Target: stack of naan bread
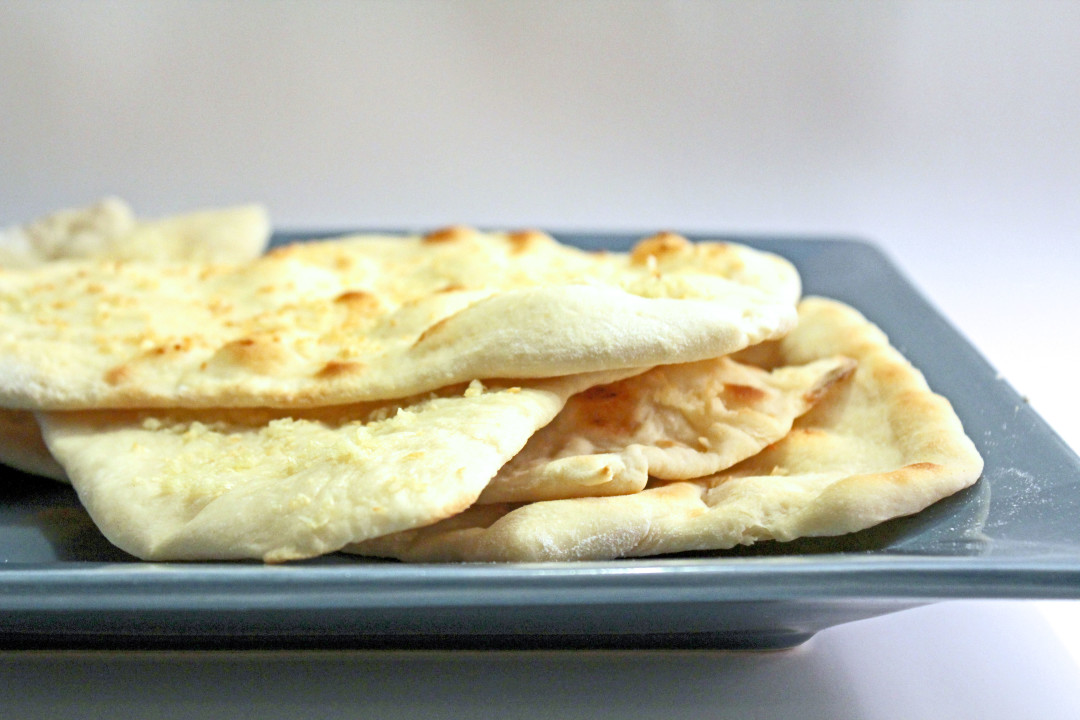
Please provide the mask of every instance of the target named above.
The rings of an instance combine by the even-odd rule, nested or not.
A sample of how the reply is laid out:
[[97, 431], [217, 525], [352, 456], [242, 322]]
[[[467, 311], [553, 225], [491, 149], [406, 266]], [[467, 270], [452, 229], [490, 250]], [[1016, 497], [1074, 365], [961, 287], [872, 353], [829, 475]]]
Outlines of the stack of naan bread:
[[92, 519], [111, 542], [142, 559], [165, 560], [254, 558], [277, 563], [339, 551], [417, 561], [584, 560], [727, 548], [763, 540], [847, 533], [916, 511], [975, 482], [983, 463], [950, 407], [859, 312], [834, 301], [800, 297], [800, 278], [790, 262], [733, 243], [692, 243], [669, 232], [642, 240], [630, 253], [590, 253], [562, 245], [541, 232], [487, 233], [456, 227], [418, 237], [352, 236], [285, 246], [256, 257], [260, 243], [239, 242], [248, 256], [223, 262], [206, 254], [248, 231], [205, 223], [206, 236], [166, 250], [165, 230], [104, 247], [138, 247], [143, 255], [79, 251], [109, 259], [58, 259], [52, 250], [34, 268], [5, 261], [0, 276], [0, 404], [16, 417], [35, 418], [46, 444], [26, 453], [0, 435], [0, 455], [10, 464], [71, 482]]

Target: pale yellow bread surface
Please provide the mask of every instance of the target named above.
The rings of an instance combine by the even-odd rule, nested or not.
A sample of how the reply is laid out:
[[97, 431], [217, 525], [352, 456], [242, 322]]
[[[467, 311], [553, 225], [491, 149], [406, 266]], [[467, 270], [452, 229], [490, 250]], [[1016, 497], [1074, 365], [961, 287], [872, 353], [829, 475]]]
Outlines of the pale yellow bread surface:
[[106, 538], [122, 549], [145, 560], [256, 559], [275, 562], [312, 557], [334, 551], [351, 542], [435, 522], [468, 508], [498, 469], [522, 447], [535, 430], [550, 421], [570, 395], [595, 383], [627, 375], [623, 372], [544, 380], [518, 386], [471, 384], [405, 401], [332, 407], [293, 412], [246, 409], [203, 411], [96, 411], [41, 413], [39, 418], [48, 447], [66, 471], [85, 508]]
[[[127, 203], [117, 198], [107, 198], [87, 207], [58, 211], [29, 223], [0, 231], [0, 267], [7, 269], [30, 268], [60, 260], [137, 260], [166, 263], [171, 262], [248, 261], [262, 254], [269, 242], [270, 226], [266, 210], [258, 205], [196, 211], [152, 220], [137, 219]], [[64, 471], [48, 453], [32, 412], [0, 408], [0, 462], [28, 473], [65, 481]]]
[[481, 503], [522, 502], [632, 493], [643, 490], [650, 476], [665, 480], [689, 479], [710, 475], [755, 454], [786, 435], [795, 419], [803, 414], [835, 384], [854, 371], [856, 362], [844, 357], [825, 358], [802, 365], [765, 370], [723, 357], [694, 363], [662, 366], [619, 382], [594, 387], [572, 397], [556, 418], [531, 438], [522, 451], [503, 467], [477, 500]]
[[256, 204], [201, 210], [154, 219], [137, 218], [126, 202], [117, 198], [106, 198], [89, 206], [58, 211], [28, 223], [0, 230], [0, 267], [11, 269], [29, 268], [59, 260], [110, 260], [165, 262], [243, 262], [262, 254], [269, 242], [271, 228], [266, 209]]
[[140, 407], [309, 407], [403, 397], [478, 378], [542, 377], [697, 360], [719, 356], [785, 333], [793, 326], [800, 283], [794, 267], [781, 258], [735, 245], [691, 242], [666, 234], [644, 241], [631, 253], [588, 253], [559, 244], [540, 232], [489, 234], [458, 228], [418, 238], [363, 236], [281, 247], [250, 263], [235, 265], [152, 265], [144, 263], [53, 263], [37, 270], [0, 273], [0, 406], [50, 410]]
[[445, 522], [347, 547], [350, 552], [415, 561], [513, 561], [594, 560], [724, 548], [766, 540], [789, 541], [800, 537], [837, 535], [861, 530], [895, 517], [913, 514], [977, 481], [983, 462], [948, 402], [929, 389], [922, 375], [888, 344], [886, 336], [854, 310], [834, 301], [816, 298], [801, 302], [799, 327], [759, 356], [780, 364], [800, 364], [839, 354], [856, 359], [859, 367], [849, 381], [837, 384], [811, 411], [797, 420], [791, 433], [762, 452], [725, 471], [699, 480], [655, 483], [642, 492], [622, 496], [547, 501], [521, 505], [478, 505]]

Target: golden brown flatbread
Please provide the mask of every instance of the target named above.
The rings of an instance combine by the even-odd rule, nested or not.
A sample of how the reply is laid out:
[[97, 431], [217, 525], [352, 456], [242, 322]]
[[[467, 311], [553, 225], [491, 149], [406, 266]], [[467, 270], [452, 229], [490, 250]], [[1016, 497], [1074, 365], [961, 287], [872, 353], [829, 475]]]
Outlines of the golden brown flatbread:
[[814, 297], [800, 303], [798, 327], [759, 355], [779, 364], [804, 363], [839, 354], [856, 359], [859, 367], [850, 380], [836, 385], [783, 439], [732, 468], [699, 480], [653, 483], [642, 492], [627, 495], [546, 501], [519, 505], [479, 505], [441, 523], [348, 546], [347, 552], [425, 562], [593, 560], [726, 548], [768, 540], [788, 541], [799, 537], [837, 535], [864, 529], [895, 517], [914, 513], [978, 480], [983, 462], [946, 399], [931, 392], [921, 374], [892, 347], [883, 333], [854, 310], [834, 301]]
[[690, 479], [713, 474], [755, 454], [787, 434], [796, 418], [803, 414], [835, 384], [853, 372], [857, 363], [844, 357], [824, 358], [804, 365], [781, 367], [768, 371], [723, 357], [694, 363], [662, 366], [619, 382], [594, 387], [571, 398], [555, 420], [537, 432], [514, 458], [504, 466], [480, 496], [478, 503], [509, 503], [631, 493], [643, 490], [650, 476], [666, 480]]
[[335, 551], [347, 543], [434, 522], [469, 507], [499, 468], [522, 447], [528, 438], [556, 414], [573, 392], [627, 375], [626, 371], [534, 381], [517, 385], [472, 383], [408, 400], [292, 411], [245, 409], [222, 410], [92, 411], [41, 413], [39, 418], [48, 447], [65, 469], [81, 501], [102, 533], [121, 549], [146, 560], [257, 559], [273, 562], [306, 558]]
[[588, 253], [559, 244], [542, 233], [485, 234], [461, 228], [422, 237], [356, 237], [282, 247], [250, 263], [235, 265], [152, 265], [143, 263], [55, 264], [29, 271], [0, 272], [0, 406], [50, 410], [140, 407], [309, 407], [405, 397], [478, 378], [542, 377], [697, 360], [719, 356], [785, 333], [793, 325], [800, 280], [792, 265], [775, 256], [724, 243], [692, 243], [667, 235], [643, 241], [632, 253]]
[[[258, 204], [185, 213], [153, 220], [137, 219], [127, 203], [117, 198], [107, 198], [90, 206], [56, 212], [26, 224], [0, 231], [0, 266], [8, 270], [29, 268], [60, 261], [91, 260], [145, 261], [158, 263], [227, 261], [234, 262], [248, 261], [262, 254], [269, 243], [270, 225], [266, 210]], [[32, 413], [24, 410], [0, 408], [0, 463], [32, 474], [65, 481], [64, 471], [49, 454]]]
[[[628, 253], [590, 253], [561, 245], [540, 232], [488, 233], [455, 227], [421, 237], [355, 236], [286, 246], [254, 261], [223, 264], [61, 260], [33, 269], [0, 270], [0, 401], [17, 422], [35, 412], [51, 459], [67, 474], [98, 528], [119, 548], [148, 560], [257, 559], [275, 563], [339, 551], [417, 561], [528, 561], [605, 559], [724, 548], [756, 542], [852, 532], [920, 509], [976, 481], [983, 463], [950, 407], [872, 324], [850, 307], [817, 297], [800, 302], [799, 274], [782, 258], [733, 244], [689, 242], [671, 233], [647, 238]], [[124, 225], [123, 214], [108, 209], [85, 222], [93, 228]], [[69, 230], [80, 223], [60, 217], [52, 225]]]

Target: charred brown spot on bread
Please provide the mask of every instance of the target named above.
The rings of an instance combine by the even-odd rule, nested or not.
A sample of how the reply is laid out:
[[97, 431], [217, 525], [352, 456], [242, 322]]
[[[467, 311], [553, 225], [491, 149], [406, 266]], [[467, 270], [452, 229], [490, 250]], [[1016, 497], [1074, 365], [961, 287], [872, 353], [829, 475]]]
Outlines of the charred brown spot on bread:
[[185, 352], [190, 350], [195, 343], [191, 337], [186, 336], [181, 338], [173, 339], [168, 342], [158, 345], [146, 352], [147, 356], [163, 356], [169, 354]]
[[318, 379], [330, 379], [343, 376], [356, 374], [361, 371], [364, 367], [362, 363], [350, 361], [335, 361], [328, 361], [314, 376]]
[[938, 474], [943, 468], [943, 466], [929, 462], [915, 462], [883, 474], [882, 477], [894, 484], [901, 487], [922, 482], [925, 474]]
[[678, 234], [665, 231], [642, 240], [635, 245], [630, 254], [631, 262], [635, 264], [643, 264], [647, 262], [649, 257], [661, 258], [665, 255], [682, 252], [691, 246], [690, 241]]
[[245, 337], [230, 342], [222, 346], [215, 355], [215, 360], [226, 364], [240, 366], [252, 371], [260, 373], [266, 373], [277, 369], [286, 358], [287, 353], [278, 337], [273, 335]]
[[374, 314], [380, 307], [380, 303], [378, 299], [374, 294], [360, 290], [352, 290], [341, 293], [334, 299], [334, 304], [347, 308], [349, 312], [364, 314]]
[[597, 385], [586, 390], [582, 393], [583, 397], [591, 401], [602, 402], [611, 400], [621, 396], [615, 385]]
[[436, 291], [436, 293], [449, 293], [460, 292], [466, 290], [466, 286], [459, 283], [451, 283], [441, 288]]
[[191, 349], [194, 343], [192, 337], [185, 336], [173, 342], [168, 346], [170, 351], [177, 352], [186, 351]]
[[433, 231], [423, 236], [423, 243], [440, 243], [460, 241], [466, 239], [475, 233], [474, 229], [464, 226], [450, 226]]
[[513, 232], [508, 234], [507, 239], [511, 247], [511, 254], [521, 254], [538, 245], [551, 242], [552, 238], [544, 232], [532, 229]]
[[105, 382], [111, 386], [118, 386], [132, 379], [133, 371], [129, 365], [123, 364], [114, 367], [107, 371], [104, 376]]
[[640, 423], [635, 411], [638, 401], [635, 394], [627, 390], [627, 384], [619, 382], [606, 385], [595, 386], [581, 393], [581, 403], [573, 405], [579, 421], [586, 426], [608, 429], [620, 433], [631, 433], [637, 429]]
[[746, 406], [761, 402], [768, 397], [768, 392], [759, 388], [747, 385], [732, 383], [725, 383], [722, 390], [722, 399], [727, 406]]

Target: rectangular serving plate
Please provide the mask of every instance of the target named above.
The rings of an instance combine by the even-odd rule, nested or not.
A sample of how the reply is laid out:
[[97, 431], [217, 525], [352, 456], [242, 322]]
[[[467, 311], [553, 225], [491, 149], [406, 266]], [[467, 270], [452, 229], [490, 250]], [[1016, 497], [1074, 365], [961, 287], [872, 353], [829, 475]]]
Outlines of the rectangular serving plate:
[[[190, 648], [405, 647], [663, 647], [780, 648], [799, 644], [825, 627], [950, 598], [1080, 598], [1080, 459], [942, 316], [929, 305], [877, 247], [858, 240], [778, 237], [721, 237], [782, 255], [799, 267], [806, 295], [823, 295], [849, 303], [882, 328], [901, 351], [924, 372], [932, 388], [949, 398], [987, 464], [978, 484], [915, 515], [847, 536], [762, 544], [730, 551], [605, 562], [522, 564], [408, 565], [336, 555], [278, 567], [249, 563], [141, 563], [112, 547], [95, 529], [70, 488], [9, 470], [0, 483], [0, 647]], [[557, 234], [559, 240], [590, 249], [626, 250], [639, 234]], [[281, 234], [275, 244], [316, 235]]]

